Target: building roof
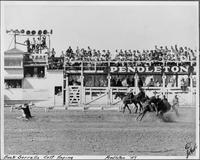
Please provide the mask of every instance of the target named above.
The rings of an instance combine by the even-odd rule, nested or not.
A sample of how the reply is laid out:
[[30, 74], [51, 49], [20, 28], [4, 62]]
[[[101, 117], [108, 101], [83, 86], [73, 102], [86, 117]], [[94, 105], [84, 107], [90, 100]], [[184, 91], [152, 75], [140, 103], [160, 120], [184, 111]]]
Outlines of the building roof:
[[3, 53], [7, 54], [24, 54], [24, 51], [20, 50], [16, 48], [15, 48], [8, 50]]

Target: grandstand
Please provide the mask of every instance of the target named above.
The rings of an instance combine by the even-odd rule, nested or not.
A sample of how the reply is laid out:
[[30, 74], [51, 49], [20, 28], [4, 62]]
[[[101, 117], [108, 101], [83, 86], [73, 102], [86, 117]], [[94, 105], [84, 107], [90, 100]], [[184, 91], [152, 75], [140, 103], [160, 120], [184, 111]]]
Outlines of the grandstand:
[[[30, 101], [41, 107], [54, 106], [62, 108], [72, 108], [97, 107], [110, 108], [120, 105], [120, 99], [114, 99], [115, 92], [126, 92], [131, 87], [136, 95], [138, 91], [138, 87], [143, 87], [148, 95], [152, 95], [155, 91], [162, 96], [164, 95], [171, 101], [175, 93], [180, 97], [181, 106], [194, 106], [196, 101], [196, 81], [197, 51], [187, 47], [179, 47], [176, 45], [168, 47], [159, 47], [155, 46], [155, 48], [141, 51], [136, 49], [132, 50], [127, 50], [117, 49], [113, 52], [106, 50], [92, 49], [89, 45], [87, 49], [77, 47], [75, 50], [70, 47], [58, 57], [55, 50], [50, 45], [50, 36], [52, 32], [43, 31], [33, 32], [22, 31], [14, 31], [11, 35], [15, 37], [23, 35], [23, 37], [29, 37], [24, 44], [27, 48], [27, 52], [17, 49], [16, 44], [22, 44], [15, 41], [14, 48], [5, 52], [5, 64], [4, 68], [5, 72], [5, 93], [4, 97], [6, 105], [17, 104]], [[37, 43], [34, 39], [30, 43], [31, 36], [38, 40]], [[49, 37], [49, 41], [45, 40]]]

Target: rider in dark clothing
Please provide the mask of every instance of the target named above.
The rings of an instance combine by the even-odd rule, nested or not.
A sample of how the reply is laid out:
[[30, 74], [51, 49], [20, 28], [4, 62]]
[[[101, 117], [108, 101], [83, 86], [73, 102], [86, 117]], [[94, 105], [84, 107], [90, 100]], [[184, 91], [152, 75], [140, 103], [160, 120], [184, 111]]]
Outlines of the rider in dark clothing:
[[134, 95], [133, 94], [133, 89], [129, 89], [128, 94], [127, 92], [128, 99], [131, 99], [129, 100], [133, 99]]
[[164, 94], [163, 96], [163, 100], [169, 101], [168, 100]]
[[158, 104], [161, 100], [159, 97], [159, 95], [157, 95], [157, 97], [155, 92], [154, 97], [153, 95], [150, 99], [150, 103], [149, 101], [150, 105], [150, 110], [152, 111], [156, 111], [156, 114], [158, 114], [157, 108]]
[[139, 100], [141, 100], [145, 98], [146, 96], [146, 95], [143, 88], [139, 87], [140, 92], [138, 94], [136, 98]]

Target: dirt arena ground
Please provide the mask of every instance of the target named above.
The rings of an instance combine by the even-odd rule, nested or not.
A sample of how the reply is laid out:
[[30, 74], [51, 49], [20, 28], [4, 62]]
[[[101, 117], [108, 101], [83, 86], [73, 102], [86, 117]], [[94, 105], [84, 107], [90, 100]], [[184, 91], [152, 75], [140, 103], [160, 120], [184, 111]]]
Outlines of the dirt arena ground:
[[43, 154], [57, 154], [80, 155], [129, 155], [133, 154], [138, 155], [183, 156], [185, 156], [185, 146], [186, 142], [195, 142], [195, 108], [179, 108], [180, 116], [178, 119], [173, 111], [165, 115], [167, 122], [164, 122], [153, 114], [152, 113], [145, 116], [143, 122], [136, 122], [136, 114], [128, 114], [128, 112], [123, 115], [121, 112], [115, 111], [100, 111], [90, 110], [86, 111], [64, 110], [52, 110], [48, 112], [44, 112], [44, 109], [32, 109], [31, 112], [35, 116], [30, 122], [15, 118], [21, 115], [21, 111], [16, 110], [10, 113], [9, 108], [5, 108], [5, 154]]

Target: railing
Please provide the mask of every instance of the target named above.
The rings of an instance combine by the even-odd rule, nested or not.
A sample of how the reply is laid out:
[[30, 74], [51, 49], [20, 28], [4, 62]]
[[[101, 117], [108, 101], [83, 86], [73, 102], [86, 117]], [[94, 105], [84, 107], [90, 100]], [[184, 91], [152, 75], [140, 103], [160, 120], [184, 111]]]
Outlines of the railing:
[[[122, 102], [120, 98], [116, 98], [115, 94], [120, 92], [126, 94], [128, 91], [128, 87], [85, 87], [81, 88], [81, 86], [71, 86], [69, 90], [69, 105], [85, 105], [88, 107], [104, 106], [105, 104], [106, 106], [113, 105], [121, 105]], [[191, 90], [184, 91], [179, 87], [172, 87], [168, 88], [158, 87], [142, 87], [147, 95], [150, 97], [154, 95], [155, 92], [158, 96], [159, 94], [161, 99], [164, 94], [171, 104], [175, 94], [180, 98], [180, 105], [183, 106], [194, 106], [195, 104], [195, 99], [196, 93], [195, 89], [192, 88]], [[136, 94], [140, 93], [139, 92], [138, 87], [129, 87], [133, 89], [133, 93]]]
[[64, 67], [63, 58], [61, 57], [51, 57], [53, 58], [48, 58], [48, 69], [51, 70], [59, 70], [64, 69]]
[[29, 54], [31, 55], [27, 54], [25, 55], [24, 56], [24, 65], [35, 65], [33, 64], [46, 65], [48, 63], [47, 60], [47, 55], [45, 54]]

